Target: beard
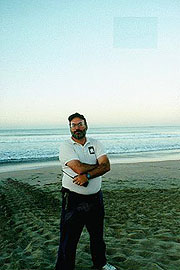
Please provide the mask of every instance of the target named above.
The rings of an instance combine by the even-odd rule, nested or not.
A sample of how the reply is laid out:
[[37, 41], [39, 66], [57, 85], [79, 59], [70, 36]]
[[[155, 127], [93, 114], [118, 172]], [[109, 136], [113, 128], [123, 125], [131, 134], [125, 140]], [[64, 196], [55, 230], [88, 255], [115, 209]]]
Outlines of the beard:
[[74, 137], [76, 139], [81, 139], [85, 137], [86, 133], [86, 129], [82, 130], [77, 130], [73, 132], [74, 131], [71, 131], [72, 137]]

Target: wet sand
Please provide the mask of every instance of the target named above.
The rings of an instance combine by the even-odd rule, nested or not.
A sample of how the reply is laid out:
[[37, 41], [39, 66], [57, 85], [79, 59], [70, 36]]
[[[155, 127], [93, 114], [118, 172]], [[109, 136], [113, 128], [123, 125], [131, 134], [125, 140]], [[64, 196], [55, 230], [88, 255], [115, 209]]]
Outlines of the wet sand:
[[[134, 163], [130, 164], [116, 164], [112, 165], [112, 170], [103, 177], [103, 183], [102, 188], [104, 196], [105, 210], [105, 232], [104, 236], [107, 247], [107, 260], [119, 269], [136, 270], [180, 270], [180, 161], [165, 161], [163, 162]], [[60, 166], [52, 166], [47, 168], [1, 173], [0, 177], [0, 269], [5, 270], [19, 270], [24, 269], [53, 270], [55, 264], [59, 240], [59, 222], [61, 206], [61, 170]], [[76, 264], [76, 269], [81, 270], [90, 269], [92, 263], [89, 248], [89, 237], [86, 229], [84, 229], [77, 249]]]

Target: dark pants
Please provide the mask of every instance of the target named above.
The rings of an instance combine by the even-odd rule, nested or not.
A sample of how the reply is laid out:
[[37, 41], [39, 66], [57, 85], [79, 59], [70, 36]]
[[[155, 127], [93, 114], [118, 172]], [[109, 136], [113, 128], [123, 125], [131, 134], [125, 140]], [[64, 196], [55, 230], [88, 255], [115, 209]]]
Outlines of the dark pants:
[[72, 192], [63, 192], [62, 209], [60, 229], [60, 242], [55, 270], [73, 270], [75, 266], [75, 258], [77, 245], [82, 231], [85, 225], [90, 235], [90, 247], [93, 264], [96, 268], [100, 268], [106, 264], [105, 249], [105, 244], [103, 238], [103, 231], [104, 209], [102, 193], [100, 190], [97, 194], [89, 195], [80, 195], [76, 193]]

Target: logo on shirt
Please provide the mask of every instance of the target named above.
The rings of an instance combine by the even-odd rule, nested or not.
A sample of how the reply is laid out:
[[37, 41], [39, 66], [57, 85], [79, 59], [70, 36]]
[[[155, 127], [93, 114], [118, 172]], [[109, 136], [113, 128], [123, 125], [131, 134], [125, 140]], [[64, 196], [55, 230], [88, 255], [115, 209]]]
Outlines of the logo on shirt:
[[95, 151], [93, 146], [89, 146], [91, 147], [88, 147], [90, 155], [91, 154], [95, 154]]

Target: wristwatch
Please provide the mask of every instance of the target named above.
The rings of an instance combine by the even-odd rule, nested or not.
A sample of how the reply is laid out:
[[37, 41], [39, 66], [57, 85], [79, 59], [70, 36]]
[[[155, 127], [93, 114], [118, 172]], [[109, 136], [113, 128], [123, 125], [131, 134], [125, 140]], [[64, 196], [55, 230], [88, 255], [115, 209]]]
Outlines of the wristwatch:
[[91, 179], [91, 175], [88, 173], [86, 173], [86, 176], [88, 180]]

